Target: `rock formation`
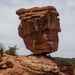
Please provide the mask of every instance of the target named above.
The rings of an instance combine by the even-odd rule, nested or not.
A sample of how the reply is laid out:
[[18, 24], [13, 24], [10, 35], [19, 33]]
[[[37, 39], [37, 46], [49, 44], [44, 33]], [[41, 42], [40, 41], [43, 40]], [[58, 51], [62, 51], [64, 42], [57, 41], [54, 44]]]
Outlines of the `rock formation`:
[[58, 32], [59, 32], [61, 31], [60, 26], [59, 19], [59, 15], [56, 9], [52, 6], [47, 6], [49, 7], [36, 7], [29, 9], [23, 9], [23, 8], [18, 10], [16, 13], [19, 17], [19, 18], [21, 21], [18, 29], [19, 35], [23, 38], [24, 42], [25, 43], [27, 48], [33, 52], [35, 54], [44, 54], [51, 53], [55, 51], [57, 51], [58, 47], [58, 40], [59, 42], [58, 36]]
[[0, 61], [0, 75], [74, 75], [73, 72], [72, 66], [69, 64], [63, 64], [63, 63], [49, 58], [42, 56], [41, 57], [39, 56], [29, 55], [31, 56], [15, 56], [4, 54], [2, 58], [2, 61]]
[[[25, 44], [27, 48], [33, 52], [33, 55], [28, 56], [31, 58], [28, 58], [27, 56], [26, 61], [25, 59], [26, 65], [24, 62], [24, 66], [25, 66], [27, 71], [29, 74], [30, 75], [72, 75], [72, 73], [61, 72], [61, 65], [58, 65], [61, 63], [57, 63], [56, 60], [52, 59], [52, 56], [51, 59], [47, 57], [47, 54], [50, 53], [54, 52], [58, 50], [58, 41], [59, 43], [58, 32], [60, 32], [61, 31], [59, 19], [59, 14], [56, 9], [56, 8], [52, 6], [48, 6], [46, 7], [35, 7], [28, 9], [26, 9], [22, 8], [16, 11], [16, 13], [19, 17], [20, 21], [20, 26], [19, 24], [18, 30], [19, 36], [23, 39]], [[30, 59], [32, 60], [29, 60]], [[64, 70], [65, 72], [65, 69]]]
[[61, 62], [57, 60], [52, 57], [48, 57], [47, 54], [49, 53], [53, 53], [51, 52], [57, 51], [58, 47], [58, 40], [59, 42], [58, 35], [58, 31], [59, 33], [61, 31], [60, 26], [58, 15], [59, 17], [59, 15], [56, 9], [52, 6], [47, 6], [49, 7], [36, 7], [28, 9], [24, 9], [24, 8], [18, 10], [16, 13], [19, 17], [19, 18], [21, 21], [18, 29], [19, 33], [19, 35], [23, 38], [25, 45], [26, 43], [27, 48], [33, 52], [33, 54], [28, 56], [15, 56], [4, 54], [2, 53], [1, 57], [0, 58], [1, 59], [0, 62], [0, 75], [74, 75], [73, 72], [72, 65], [68, 64], [66, 64], [66, 65]]

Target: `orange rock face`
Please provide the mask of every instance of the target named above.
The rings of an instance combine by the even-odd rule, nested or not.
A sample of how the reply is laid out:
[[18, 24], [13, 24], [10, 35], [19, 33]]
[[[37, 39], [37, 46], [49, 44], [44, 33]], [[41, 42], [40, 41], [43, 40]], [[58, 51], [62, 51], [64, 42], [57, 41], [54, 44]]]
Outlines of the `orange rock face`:
[[46, 7], [36, 7], [28, 9], [23, 9], [23, 8], [16, 11], [16, 13], [19, 17], [20, 21], [21, 20], [18, 30], [20, 37], [22, 37], [22, 40], [23, 38], [25, 44], [27, 45], [25, 46], [35, 54], [44, 54], [51, 53], [55, 51], [57, 51], [58, 47], [58, 40], [59, 42], [58, 36], [58, 32], [59, 32], [61, 31], [60, 26], [58, 15], [59, 17], [59, 15], [56, 9], [52, 6], [48, 6]]
[[59, 60], [57, 63], [56, 61], [46, 57], [42, 56], [17, 56], [5, 55], [2, 57], [2, 61], [0, 63], [0, 75], [74, 75], [71, 67], [69, 64], [64, 64], [66, 65], [62, 64], [59, 64]]

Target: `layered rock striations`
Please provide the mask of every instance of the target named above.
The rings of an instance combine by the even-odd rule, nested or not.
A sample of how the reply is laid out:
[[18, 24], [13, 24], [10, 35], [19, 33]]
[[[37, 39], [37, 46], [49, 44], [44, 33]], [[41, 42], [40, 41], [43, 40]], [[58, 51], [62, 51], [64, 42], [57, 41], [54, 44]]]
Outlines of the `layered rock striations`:
[[28, 56], [15, 56], [4, 54], [1, 61], [0, 62], [0, 75], [74, 75], [73, 72], [72, 65], [68, 64], [61, 64], [63, 63], [58, 61], [42, 56], [36, 56], [32, 55]]
[[68, 64], [64, 64], [64, 63], [59, 61], [52, 57], [50, 57], [46, 54], [54, 52], [58, 50], [58, 43], [59, 41], [58, 36], [58, 32], [62, 31], [61, 30], [60, 28], [59, 15], [56, 9], [52, 6], [48, 6], [46, 7], [34, 7], [29, 9], [25, 9], [23, 8], [16, 11], [16, 13], [19, 17], [20, 21], [20, 26], [19, 24], [18, 31], [20, 36], [24, 41], [25, 44], [27, 48], [33, 52], [33, 54], [28, 56], [19, 56], [13, 55], [3, 54], [3, 52], [1, 52], [0, 59], [0, 75], [74, 75], [73, 72], [72, 65]]
[[57, 51], [58, 47], [58, 40], [59, 42], [58, 36], [58, 32], [59, 32], [61, 31], [60, 26], [59, 19], [59, 15], [56, 9], [52, 6], [49, 6], [45, 7], [35, 7], [28, 9], [22, 9], [24, 8], [17, 10], [16, 14], [18, 15], [20, 20], [20, 24], [18, 30], [20, 37], [22, 37], [22, 40], [23, 38], [25, 44], [27, 45], [25, 46], [35, 54], [44, 54], [51, 53], [55, 51]]

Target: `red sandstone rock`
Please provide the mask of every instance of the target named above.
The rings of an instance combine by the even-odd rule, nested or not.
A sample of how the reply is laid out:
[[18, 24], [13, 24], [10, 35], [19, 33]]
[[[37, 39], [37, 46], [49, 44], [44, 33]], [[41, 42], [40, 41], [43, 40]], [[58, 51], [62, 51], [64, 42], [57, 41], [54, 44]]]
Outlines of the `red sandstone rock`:
[[[21, 23], [18, 30], [19, 30], [19, 34], [23, 39], [28, 49], [30, 49], [33, 53], [34, 51], [34, 54], [29, 56], [15, 56], [4, 54], [3, 53], [0, 57], [1, 60], [0, 61], [0, 75], [74, 75], [73, 72], [72, 65], [68, 64], [63, 64], [63, 63], [56, 60], [52, 58], [47, 57], [46, 55], [41, 55], [44, 53], [46, 54], [47, 53], [56, 51], [58, 47], [58, 32], [60, 32], [60, 26], [58, 16], [58, 14], [55, 8], [51, 6], [49, 6], [47, 7], [37, 8], [37, 7], [29, 9], [21, 9], [16, 12], [19, 16], [21, 20]], [[51, 17], [50, 19], [48, 18]], [[38, 54], [40, 55], [35, 55]]]
[[61, 31], [60, 26], [58, 15], [59, 17], [59, 15], [56, 9], [52, 6], [49, 6], [45, 7], [36, 7], [29, 9], [25, 9], [23, 8], [16, 11], [16, 13], [19, 17], [21, 21], [21, 22], [18, 29], [19, 35], [23, 38], [24, 42], [25, 43], [27, 48], [33, 52], [35, 54], [41, 54], [45, 53], [43, 54], [49, 53], [53, 53], [51, 52], [57, 51], [58, 47], [58, 40], [59, 42], [58, 36], [58, 32], [59, 32]]
[[[2, 64], [7, 66], [8, 67], [1, 69], [3, 68], [0, 68], [0, 75], [74, 75], [72, 70], [71, 65], [65, 64], [67, 65], [61, 64], [63, 63], [60, 64], [59, 60], [58, 62], [55, 60], [48, 58], [44, 56], [16, 56], [6, 55], [1, 58], [3, 59], [2, 62], [5, 64]], [[12, 62], [8, 64], [13, 66], [12, 67], [7, 65], [9, 61], [10, 62]], [[1, 64], [1, 62], [0, 63]], [[1, 65], [0, 66], [1, 67]]]

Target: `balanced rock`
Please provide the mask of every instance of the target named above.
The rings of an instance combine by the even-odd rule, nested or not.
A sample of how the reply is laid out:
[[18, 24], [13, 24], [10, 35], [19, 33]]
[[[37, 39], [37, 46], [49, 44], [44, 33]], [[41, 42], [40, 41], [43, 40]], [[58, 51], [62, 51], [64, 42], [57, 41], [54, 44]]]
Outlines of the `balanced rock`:
[[56, 9], [57, 8], [55, 8], [52, 6], [48, 6], [46, 7], [35, 7], [28, 9], [26, 9], [22, 8], [16, 11], [16, 13], [19, 17], [20, 21], [21, 21], [19, 26], [18, 29], [18, 31], [21, 38], [22, 36], [22, 40], [23, 39], [25, 44], [27, 45], [25, 46], [35, 54], [44, 54], [51, 53], [55, 51], [57, 51], [58, 47], [58, 40], [59, 42], [58, 36], [58, 32], [62, 31], [61, 30], [60, 28], [59, 15]]

